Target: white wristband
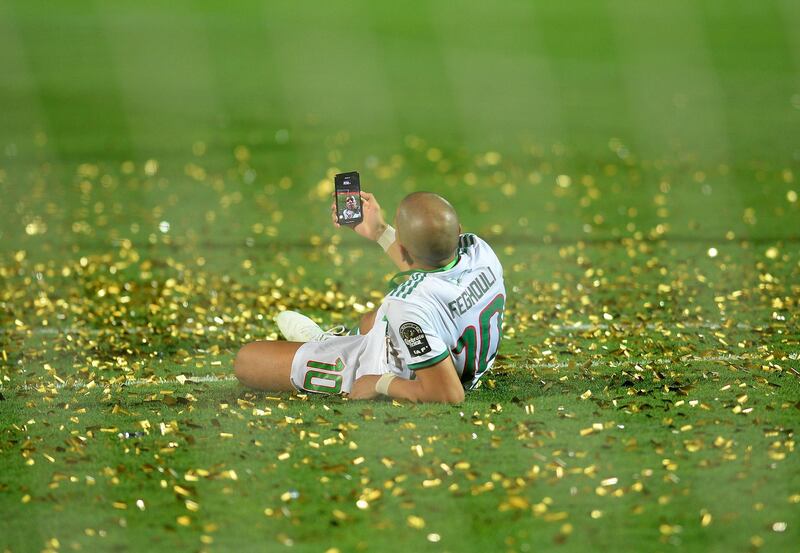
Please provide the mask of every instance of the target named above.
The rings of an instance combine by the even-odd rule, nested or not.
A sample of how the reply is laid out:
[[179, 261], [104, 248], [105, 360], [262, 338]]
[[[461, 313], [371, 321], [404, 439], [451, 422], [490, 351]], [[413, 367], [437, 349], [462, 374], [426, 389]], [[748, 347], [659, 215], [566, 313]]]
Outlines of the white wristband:
[[396, 240], [396, 231], [391, 225], [387, 225], [386, 229], [378, 239], [378, 243], [382, 248], [386, 252]]
[[375, 386], [375, 391], [380, 394], [384, 395], [388, 395], [388, 389], [391, 383], [397, 376], [391, 373], [385, 373], [380, 377]]

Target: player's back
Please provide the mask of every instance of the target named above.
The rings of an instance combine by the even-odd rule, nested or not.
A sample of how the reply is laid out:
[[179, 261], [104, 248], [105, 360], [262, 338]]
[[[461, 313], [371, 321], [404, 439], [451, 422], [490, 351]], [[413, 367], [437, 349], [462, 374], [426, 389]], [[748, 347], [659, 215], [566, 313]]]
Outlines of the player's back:
[[453, 263], [439, 270], [411, 272], [407, 281], [395, 288], [385, 299], [385, 314], [387, 319], [389, 346], [398, 357], [403, 368], [412, 371], [431, 366], [451, 355], [465, 389], [473, 387], [493, 363], [501, 338], [505, 292], [502, 267], [497, 257], [488, 244], [474, 234], [464, 234], [460, 237], [458, 254]]

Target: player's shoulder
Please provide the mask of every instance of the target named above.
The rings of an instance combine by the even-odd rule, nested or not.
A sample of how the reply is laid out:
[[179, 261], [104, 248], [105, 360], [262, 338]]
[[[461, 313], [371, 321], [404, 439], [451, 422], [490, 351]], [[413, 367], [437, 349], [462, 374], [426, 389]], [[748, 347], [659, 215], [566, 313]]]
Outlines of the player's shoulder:
[[463, 249], [464, 248], [474, 247], [478, 244], [478, 240], [482, 240], [475, 234], [473, 233], [462, 233], [459, 238], [459, 248]]
[[412, 295], [404, 296], [400, 293], [394, 293], [392, 292], [384, 298], [383, 304], [385, 307], [385, 317], [392, 323], [396, 324], [402, 320], [406, 320], [412, 317], [420, 317], [426, 320], [427, 310], [427, 306], [423, 304], [418, 296]]
[[459, 249], [460, 253], [468, 253], [476, 250], [489, 252], [493, 252], [493, 251], [489, 243], [476, 234], [472, 233], [462, 233], [459, 238]]
[[387, 294], [386, 299], [399, 304], [418, 304], [424, 301], [420, 291], [426, 288], [423, 284], [430, 273], [422, 271], [411, 273], [406, 281], [396, 286]]
[[500, 268], [500, 261], [490, 244], [474, 233], [462, 233], [459, 239], [459, 254], [463, 256], [468, 256], [473, 259], [475, 263], [481, 264], [485, 263], [491, 265], [495, 265]]

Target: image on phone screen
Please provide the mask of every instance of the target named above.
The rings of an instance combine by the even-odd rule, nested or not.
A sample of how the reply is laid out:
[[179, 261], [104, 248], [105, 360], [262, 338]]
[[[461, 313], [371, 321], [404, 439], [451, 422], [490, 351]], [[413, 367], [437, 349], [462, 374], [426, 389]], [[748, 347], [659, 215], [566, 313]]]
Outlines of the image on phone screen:
[[358, 172], [339, 173], [335, 177], [335, 193], [337, 213], [338, 220], [340, 224], [355, 224], [361, 222], [363, 218], [362, 211], [362, 202], [360, 192], [360, 181]]

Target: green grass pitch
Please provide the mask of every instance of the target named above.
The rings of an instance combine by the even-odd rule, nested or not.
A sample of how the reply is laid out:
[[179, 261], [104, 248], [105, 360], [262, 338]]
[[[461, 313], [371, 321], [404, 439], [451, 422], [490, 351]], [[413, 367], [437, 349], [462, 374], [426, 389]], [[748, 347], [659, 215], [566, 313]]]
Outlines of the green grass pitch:
[[[3, 1], [0, 11], [0, 552], [95, 551], [797, 551], [800, 540], [800, 476], [796, 432], [800, 416], [800, 51], [798, 2], [578, 0], [559, 2], [280, 2]], [[330, 227], [327, 210], [334, 172], [355, 169], [389, 213], [406, 193], [427, 188], [452, 200], [466, 228], [491, 242], [505, 265], [508, 296], [503, 347], [494, 371], [459, 407], [349, 401], [338, 398], [251, 393], [231, 379], [231, 360], [240, 344], [277, 335], [272, 317], [282, 307], [307, 311], [325, 325], [353, 322], [380, 300], [393, 270], [378, 248]]]

